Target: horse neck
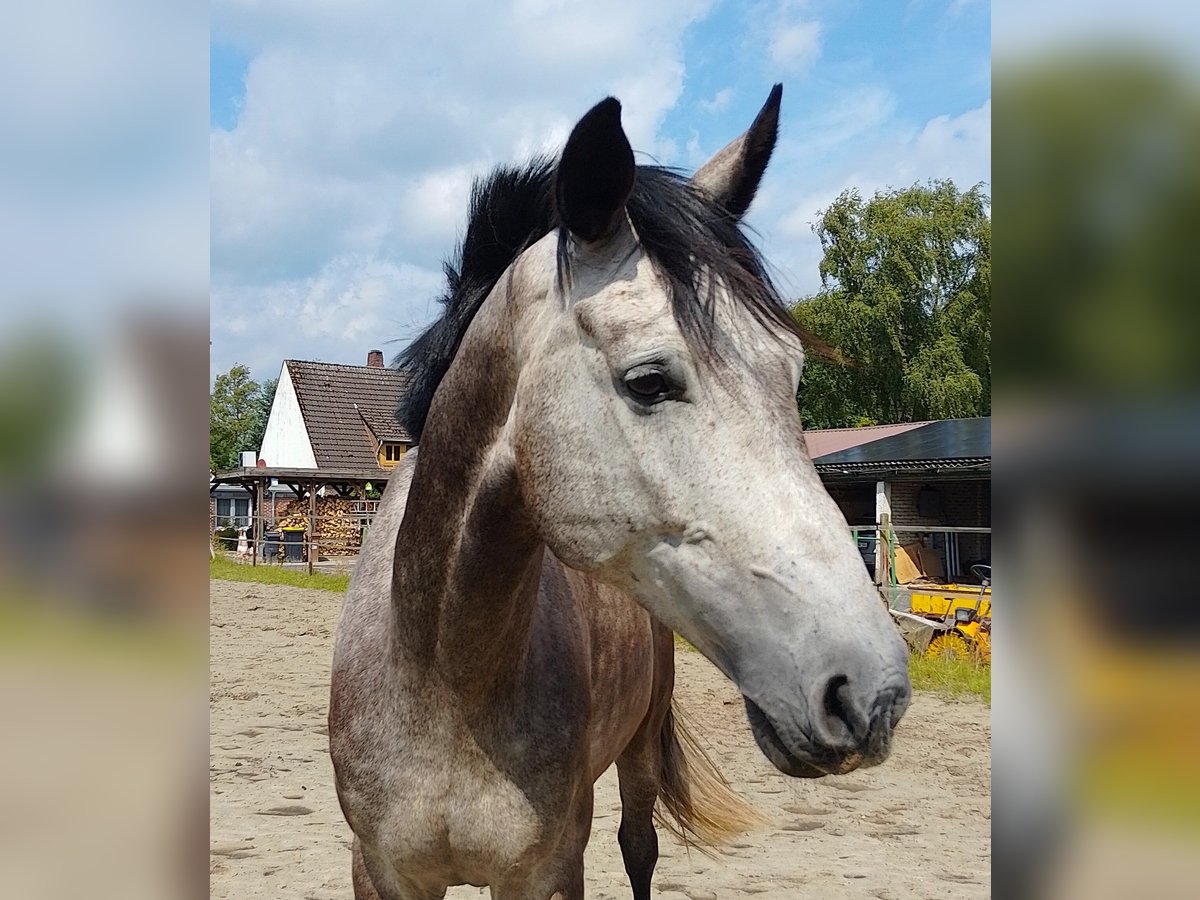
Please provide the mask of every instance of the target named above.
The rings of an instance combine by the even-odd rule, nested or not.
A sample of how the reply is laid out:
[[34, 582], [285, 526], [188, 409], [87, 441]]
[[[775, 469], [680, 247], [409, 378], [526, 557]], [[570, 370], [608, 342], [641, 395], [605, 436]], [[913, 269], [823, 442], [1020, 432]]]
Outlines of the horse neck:
[[489, 329], [481, 310], [440, 386], [426, 423], [394, 556], [393, 581], [397, 645], [413, 653], [425, 667], [432, 665], [443, 679], [465, 697], [481, 701], [510, 685], [520, 674], [526, 655], [544, 548], [525, 513], [504, 432], [517, 375], [503, 330]]

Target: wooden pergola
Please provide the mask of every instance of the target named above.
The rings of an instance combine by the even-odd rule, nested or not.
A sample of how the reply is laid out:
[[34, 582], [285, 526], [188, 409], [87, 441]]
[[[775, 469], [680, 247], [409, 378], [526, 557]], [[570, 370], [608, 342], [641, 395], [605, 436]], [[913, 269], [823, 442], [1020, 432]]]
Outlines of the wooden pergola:
[[[241, 486], [250, 494], [252, 507], [253, 543], [252, 565], [257, 565], [263, 534], [263, 509], [267, 487], [273, 482], [281, 483], [292, 489], [298, 499], [308, 498], [308, 533], [311, 541], [315, 534], [316, 502], [317, 492], [322, 488], [330, 488], [341, 497], [350, 498], [356, 489], [364, 491], [368, 484], [380, 489], [387, 484], [390, 473], [382, 468], [360, 469], [317, 469], [274, 467], [243, 467], [215, 473], [210, 482], [210, 493], [219, 484], [232, 484]], [[307, 564], [308, 572], [312, 573], [315, 554], [309, 550]]]

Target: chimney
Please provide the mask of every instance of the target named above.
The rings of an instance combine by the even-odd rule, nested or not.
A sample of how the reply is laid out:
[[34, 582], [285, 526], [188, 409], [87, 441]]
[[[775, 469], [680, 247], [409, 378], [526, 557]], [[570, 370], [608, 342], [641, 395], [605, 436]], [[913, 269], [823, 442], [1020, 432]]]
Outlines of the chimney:
[[367, 367], [382, 368], [384, 367], [384, 360], [382, 350], [370, 350], [367, 355]]

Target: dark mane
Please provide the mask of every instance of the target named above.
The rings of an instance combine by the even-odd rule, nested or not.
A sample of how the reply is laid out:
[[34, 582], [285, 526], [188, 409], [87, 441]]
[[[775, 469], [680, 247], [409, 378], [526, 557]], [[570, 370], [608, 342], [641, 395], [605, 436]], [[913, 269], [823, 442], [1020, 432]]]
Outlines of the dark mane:
[[[713, 307], [720, 284], [764, 326], [808, 338], [798, 328], [770, 278], [759, 252], [749, 241], [736, 218], [706, 194], [693, 188], [686, 176], [661, 166], [639, 166], [633, 191], [625, 207], [642, 246], [666, 284], [675, 320], [691, 345], [710, 355], [721, 354], [721, 341], [714, 324]], [[466, 232], [455, 256], [444, 265], [448, 286], [440, 301], [445, 308], [442, 316], [397, 357], [395, 364], [413, 376], [397, 415], [401, 423], [418, 441], [435, 392], [447, 370], [474, 315], [507, 268], [528, 247], [559, 226], [553, 209], [554, 161], [538, 157], [522, 168], [501, 167], [473, 185]], [[559, 273], [569, 284], [570, 272], [565, 229], [558, 246]], [[697, 277], [703, 271], [710, 276], [703, 281]]]
[[439, 301], [445, 309], [436, 321], [396, 357], [394, 365], [412, 375], [408, 391], [404, 395], [396, 418], [418, 442], [435, 392], [449, 368], [460, 343], [475, 314], [506, 269], [527, 248], [553, 228], [552, 195], [554, 161], [539, 156], [522, 168], [499, 166], [485, 179], [476, 179], [472, 187], [466, 232], [453, 258], [443, 264], [447, 285]]

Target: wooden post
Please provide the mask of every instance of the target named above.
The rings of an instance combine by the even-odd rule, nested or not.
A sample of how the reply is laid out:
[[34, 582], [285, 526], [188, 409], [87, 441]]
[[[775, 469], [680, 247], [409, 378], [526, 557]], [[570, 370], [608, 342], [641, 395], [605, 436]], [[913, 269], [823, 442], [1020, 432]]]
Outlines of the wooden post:
[[311, 482], [309, 488], [308, 538], [309, 536], [308, 551], [308, 561], [307, 570], [309, 575], [313, 574], [314, 559], [317, 549], [315, 530], [316, 506], [316, 482]]
[[889, 560], [888, 545], [890, 541], [891, 499], [891, 486], [889, 482], [879, 480], [876, 484], [875, 498], [876, 502], [875, 517], [877, 532], [875, 568], [876, 583], [881, 586], [889, 583], [888, 579], [883, 577], [889, 574], [888, 564]]
[[893, 557], [892, 544], [891, 517], [889, 513], [884, 513], [878, 526], [876, 553], [876, 577], [878, 584], [882, 587], [891, 587], [891, 570]]
[[252, 522], [253, 541], [252, 554], [252, 566], [256, 566], [261, 550], [263, 535], [263, 479], [256, 479], [254, 495], [254, 516]]

